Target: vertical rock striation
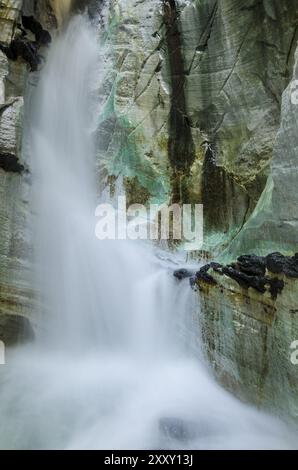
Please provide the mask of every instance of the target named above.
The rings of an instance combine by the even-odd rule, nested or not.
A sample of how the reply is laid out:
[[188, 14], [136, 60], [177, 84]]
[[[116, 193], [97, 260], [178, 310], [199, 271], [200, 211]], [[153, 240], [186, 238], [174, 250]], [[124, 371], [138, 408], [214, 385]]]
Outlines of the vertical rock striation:
[[[54, 17], [49, 5], [46, 0], [38, 2], [27, 0], [9, 0], [0, 2], [0, 339], [12, 344], [14, 338], [31, 339], [33, 335], [31, 326], [24, 317], [29, 318], [35, 325], [34, 310], [34, 295], [32, 285], [32, 271], [31, 266], [32, 250], [30, 232], [28, 228], [28, 222], [31, 216], [29, 206], [31, 173], [29, 162], [25, 160], [25, 142], [22, 142], [24, 105], [24, 98], [29, 71], [37, 68], [39, 62], [34, 63], [38, 52], [33, 48], [43, 46], [49, 42], [50, 36], [46, 28], [54, 24]], [[43, 28], [41, 24], [41, 18], [45, 19]]]

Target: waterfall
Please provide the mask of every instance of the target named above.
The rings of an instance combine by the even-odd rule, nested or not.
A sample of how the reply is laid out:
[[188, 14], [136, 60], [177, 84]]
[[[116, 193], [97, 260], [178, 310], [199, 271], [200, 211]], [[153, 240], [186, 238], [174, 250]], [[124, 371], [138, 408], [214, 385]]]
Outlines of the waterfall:
[[51, 0], [50, 3], [52, 7], [59, 26], [61, 26], [63, 22], [67, 17], [71, 8], [72, 4], [72, 0]]
[[98, 241], [94, 234], [95, 223], [96, 183], [94, 176], [93, 103], [96, 97], [93, 87], [100, 69], [96, 35], [84, 16], [76, 16], [68, 23], [53, 42], [32, 99], [28, 119], [32, 123], [29, 136], [33, 173], [33, 208], [36, 215], [34, 225], [36, 253], [36, 287], [39, 293], [39, 322], [36, 343], [10, 351], [10, 361], [0, 372], [0, 449], [125, 449], [172, 448], [176, 449], [261, 448], [293, 448], [296, 441], [284, 424], [236, 400], [215, 383], [194, 341], [188, 348], [184, 338], [199, 337], [199, 330], [192, 321], [192, 315], [198, 308], [195, 295], [189, 288], [187, 281], [177, 282], [172, 275], [176, 258], [170, 261], [153, 247], [129, 241]]

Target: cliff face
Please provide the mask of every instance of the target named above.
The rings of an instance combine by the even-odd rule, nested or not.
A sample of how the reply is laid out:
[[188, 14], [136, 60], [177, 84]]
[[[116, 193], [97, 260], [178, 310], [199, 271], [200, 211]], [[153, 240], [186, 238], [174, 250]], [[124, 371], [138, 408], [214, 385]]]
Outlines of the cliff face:
[[[292, 256], [297, 250], [298, 217], [296, 183], [298, 135], [295, 100], [293, 96], [298, 78], [298, 67], [295, 62], [298, 34], [298, 3], [292, 0], [114, 0], [108, 2], [77, 0], [72, 4], [75, 9], [89, 4], [89, 11], [94, 14], [99, 4], [106, 4], [103, 14], [108, 21], [103, 43], [108, 72], [100, 91], [103, 106], [98, 123], [97, 140], [98, 162], [102, 177], [101, 185], [110, 184], [121, 174], [130, 202], [191, 202], [204, 204], [205, 240], [203, 251], [210, 257], [219, 256], [222, 262], [230, 262], [242, 254], [256, 253], [264, 255], [277, 250]], [[38, 30], [40, 48], [47, 40], [47, 30], [61, 21], [71, 2], [6, 0], [0, 2], [0, 321], [0, 338], [7, 338], [7, 331], [13, 331], [16, 340], [21, 331], [32, 332], [20, 317], [32, 318], [33, 303], [30, 234], [27, 229], [29, 217], [30, 168], [23, 158], [22, 128], [23, 100], [28, 72], [38, 68], [38, 60], [31, 47]], [[257, 292], [250, 286], [244, 287], [225, 274], [214, 273], [216, 283], [207, 286], [201, 283], [202, 322], [206, 351], [220, 380], [244, 398], [279, 408], [286, 414], [296, 417], [297, 385], [294, 369], [288, 361], [289, 345], [296, 338], [297, 326], [295, 302], [298, 295], [296, 281], [279, 272], [279, 276], [286, 286], [273, 300], [267, 292]], [[42, 28], [27, 21], [26, 44], [18, 42], [21, 15], [34, 18]], [[287, 404], [281, 402], [284, 388], [289, 390]], [[18, 315], [16, 323], [11, 324], [10, 314]]]
[[[27, 318], [33, 319], [33, 300], [31, 260], [32, 250], [28, 225], [30, 217], [29, 201], [30, 193], [30, 167], [23, 157], [25, 144], [22, 140], [24, 101], [28, 72], [36, 67], [37, 53], [32, 45], [36, 42], [42, 47], [49, 41], [48, 33], [42, 27], [40, 21], [46, 26], [53, 25], [55, 21], [50, 5], [46, 1], [41, 1], [36, 4], [30, 0], [9, 0], [0, 2], [0, 339], [10, 343], [20, 339], [31, 338], [33, 333]], [[37, 23], [26, 25], [26, 34], [22, 35], [22, 16], [29, 17], [35, 15]]]
[[[297, 35], [297, 7], [293, 1], [265, 1], [227, 0], [223, 2], [195, 0], [191, 1], [130, 1], [113, 0], [111, 6], [108, 37], [113, 53], [113, 69], [107, 104], [103, 114], [99, 144], [102, 158], [109, 174], [121, 174], [133, 181], [132, 192], [145, 194], [147, 199], [162, 201], [176, 200], [203, 203], [205, 211], [205, 250], [212, 255], [219, 253], [242, 229], [255, 207], [265, 186], [269, 174], [275, 139], [280, 125], [281, 99], [282, 93], [288, 84], [292, 74]], [[212, 156], [206, 152], [202, 144], [208, 140]]]

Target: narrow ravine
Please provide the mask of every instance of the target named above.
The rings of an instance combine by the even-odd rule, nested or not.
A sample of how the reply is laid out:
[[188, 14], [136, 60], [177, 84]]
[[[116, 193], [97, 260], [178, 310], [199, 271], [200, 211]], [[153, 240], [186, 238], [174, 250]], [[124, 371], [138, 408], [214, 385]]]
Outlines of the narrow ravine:
[[202, 358], [199, 346], [191, 337], [199, 337], [199, 326], [191, 321], [198, 297], [190, 290], [187, 280], [178, 283], [172, 274], [177, 265], [174, 255], [165, 255], [149, 245], [123, 241], [98, 241], [95, 236], [96, 182], [94, 176], [94, 149], [92, 141], [93, 117], [89, 100], [94, 100], [93, 84], [101, 66], [95, 32], [84, 15], [72, 18], [53, 42], [37, 86], [31, 94], [29, 139], [33, 170], [33, 198], [35, 245], [35, 286], [39, 293], [39, 324], [36, 341], [32, 344], [9, 352], [9, 362], [0, 372], [0, 449], [124, 449], [177, 448], [183, 449], [276, 448], [295, 448], [296, 438], [282, 422], [236, 400], [216, 384]]

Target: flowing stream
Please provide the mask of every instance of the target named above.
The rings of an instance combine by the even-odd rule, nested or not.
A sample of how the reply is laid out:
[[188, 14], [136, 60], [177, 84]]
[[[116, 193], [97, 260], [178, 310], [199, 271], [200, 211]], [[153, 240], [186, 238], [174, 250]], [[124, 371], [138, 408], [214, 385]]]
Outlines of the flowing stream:
[[36, 217], [34, 224], [36, 255], [35, 284], [40, 293], [37, 336], [34, 343], [10, 352], [8, 364], [0, 369], [0, 449], [123, 449], [178, 448], [182, 449], [253, 448], [294, 448], [296, 439], [287, 427], [278, 420], [239, 402], [216, 384], [202, 358], [198, 347], [199, 327], [192, 319], [198, 313], [197, 296], [190, 289], [187, 281], [177, 282], [172, 275], [176, 260], [148, 245], [125, 241], [98, 241], [94, 234], [95, 225], [96, 189], [92, 132], [95, 117], [92, 112], [95, 95], [92, 87], [100, 66], [95, 32], [83, 15], [71, 19], [53, 43], [31, 99], [28, 136], [33, 170], [33, 206]]

